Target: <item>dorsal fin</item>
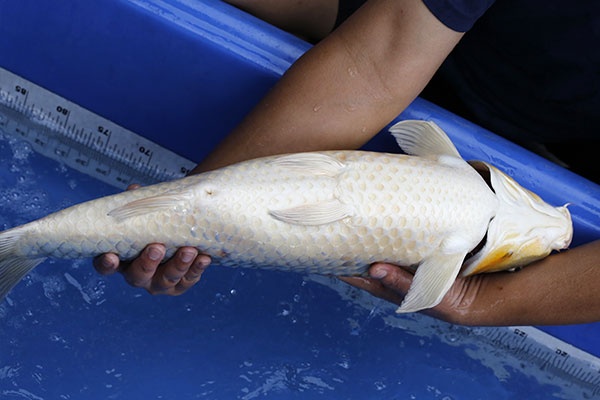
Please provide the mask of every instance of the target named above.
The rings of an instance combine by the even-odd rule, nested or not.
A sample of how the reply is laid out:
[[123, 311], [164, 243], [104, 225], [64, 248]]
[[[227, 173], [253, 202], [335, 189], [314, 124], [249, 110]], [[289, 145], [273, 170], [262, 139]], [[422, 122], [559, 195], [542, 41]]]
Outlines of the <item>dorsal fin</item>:
[[442, 156], [451, 156], [461, 158], [460, 154], [445, 132], [436, 124], [432, 121], [412, 120], [406, 120], [397, 123], [390, 128], [390, 132], [395, 138], [401, 149], [408, 154], [422, 157], [435, 158]]

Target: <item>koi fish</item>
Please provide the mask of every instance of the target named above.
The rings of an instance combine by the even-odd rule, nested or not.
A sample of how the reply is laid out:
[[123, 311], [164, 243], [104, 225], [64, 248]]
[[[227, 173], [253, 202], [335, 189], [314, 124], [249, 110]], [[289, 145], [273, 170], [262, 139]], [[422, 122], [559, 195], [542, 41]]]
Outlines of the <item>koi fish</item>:
[[326, 151], [272, 156], [243, 162], [216, 170], [97, 199], [67, 208], [30, 223], [0, 232], [0, 301], [30, 271], [48, 257], [73, 259], [91, 257], [108, 252], [117, 253], [122, 260], [133, 259], [149, 243], [165, 243], [168, 257], [180, 246], [193, 246], [212, 257], [213, 263], [228, 267], [253, 267], [338, 275], [364, 275], [372, 262], [387, 262], [416, 268], [414, 280], [398, 312], [413, 312], [433, 307], [440, 302], [462, 269], [464, 275], [517, 268], [569, 246], [573, 231], [570, 214], [566, 207], [551, 206], [487, 162], [465, 162], [445, 133], [432, 121], [401, 121], [389, 130], [407, 155], [356, 151]]

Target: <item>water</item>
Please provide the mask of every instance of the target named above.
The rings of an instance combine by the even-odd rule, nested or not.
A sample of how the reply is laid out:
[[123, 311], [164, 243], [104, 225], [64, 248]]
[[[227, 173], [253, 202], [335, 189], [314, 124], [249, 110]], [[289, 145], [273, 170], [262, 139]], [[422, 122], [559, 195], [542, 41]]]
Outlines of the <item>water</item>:
[[[458, 399], [582, 398], [581, 389], [499, 351], [461, 329], [419, 315], [399, 317], [393, 313], [394, 307], [330, 278], [277, 272], [210, 268], [198, 286], [181, 297], [154, 297], [126, 285], [120, 276], [102, 277], [95, 273], [89, 260], [71, 262], [47, 261], [26, 277], [0, 306], [0, 397], [8, 399], [282, 399]], [[0, 225], [2, 229], [31, 220], [74, 203], [112, 193], [116, 190], [33, 153], [26, 144], [0, 136], [0, 161], [5, 167], [0, 172]]]

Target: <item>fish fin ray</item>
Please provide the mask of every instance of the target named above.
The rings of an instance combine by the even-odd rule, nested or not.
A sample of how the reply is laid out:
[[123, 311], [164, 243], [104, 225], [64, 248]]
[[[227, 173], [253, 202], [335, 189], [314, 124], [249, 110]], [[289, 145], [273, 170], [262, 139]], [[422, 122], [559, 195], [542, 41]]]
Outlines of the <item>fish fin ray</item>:
[[332, 177], [338, 175], [341, 170], [345, 168], [345, 164], [332, 156], [320, 153], [298, 153], [277, 157], [270, 161], [269, 162], [270, 164], [283, 167], [303, 173], [315, 175], [331, 176]]
[[178, 206], [183, 206], [188, 198], [186, 195], [178, 194], [172, 193], [174, 194], [166, 194], [139, 199], [133, 201], [109, 211], [108, 215], [120, 221], [158, 211], [172, 209], [176, 208]]
[[407, 294], [403, 302], [396, 312], [399, 313], [406, 313], [415, 312], [434, 307], [440, 303], [454, 282], [461, 268], [466, 252], [462, 252], [453, 254], [439, 253], [428, 258], [417, 268], [413, 281]]
[[45, 260], [45, 258], [36, 258], [32, 259], [21, 256], [15, 253], [14, 249], [16, 244], [23, 234], [23, 229], [15, 228], [0, 233], [0, 301], [5, 298], [11, 289], [28, 273], [39, 264]]
[[343, 219], [352, 215], [351, 210], [349, 206], [344, 204], [337, 200], [332, 200], [312, 204], [308, 204], [281, 210], [272, 210], [268, 213], [276, 219], [286, 223], [311, 226], [329, 224]]
[[438, 125], [431, 121], [413, 120], [407, 120], [396, 123], [389, 129], [390, 133], [394, 136], [401, 149], [408, 154], [422, 157], [435, 158], [442, 156], [453, 156], [462, 159], [458, 151], [447, 135]]

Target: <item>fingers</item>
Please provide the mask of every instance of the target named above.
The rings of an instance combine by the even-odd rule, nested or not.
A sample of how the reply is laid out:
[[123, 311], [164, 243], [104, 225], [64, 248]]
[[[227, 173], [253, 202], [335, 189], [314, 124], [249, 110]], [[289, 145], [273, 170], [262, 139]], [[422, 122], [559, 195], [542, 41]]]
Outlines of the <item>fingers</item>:
[[158, 269], [154, 275], [150, 283], [146, 288], [151, 294], [157, 294], [180, 295], [186, 291], [200, 280], [202, 274], [210, 263], [210, 257], [198, 253], [197, 249], [190, 247], [183, 247], [176, 252], [173, 257]]
[[[485, 280], [490, 278], [490, 276], [477, 275], [472, 277], [457, 279], [440, 304], [433, 308], [422, 311], [428, 315], [448, 322], [464, 324], [478, 324], [481, 317], [472, 312], [474, 305], [479, 299]], [[401, 304], [412, 283], [413, 274], [399, 266], [383, 263], [375, 263], [369, 268], [369, 278], [344, 277], [340, 279], [359, 288], [367, 291], [373, 295], [399, 305]]]
[[121, 262], [116, 254], [109, 253], [96, 257], [93, 264], [97, 272], [103, 275], [109, 275], [118, 271], [122, 273], [126, 281], [132, 286], [145, 289], [152, 294], [180, 295], [197, 283], [200, 279], [202, 274], [210, 264], [211, 258], [204, 254], [199, 254], [197, 249], [192, 247], [183, 247], [177, 250], [171, 258], [162, 264], [166, 251], [165, 246], [161, 244], [150, 244], [141, 252], [139, 256], [129, 263]]
[[374, 279], [378, 280], [382, 285], [391, 288], [400, 293], [403, 297], [408, 291], [413, 279], [414, 275], [410, 272], [398, 266], [384, 263], [374, 263], [369, 270], [369, 276]]
[[198, 253], [198, 249], [191, 247], [183, 247], [177, 250], [171, 258], [162, 264], [161, 263], [165, 255], [165, 247], [160, 244], [151, 244], [122, 272], [128, 283], [133, 286], [143, 288], [152, 294], [179, 295], [183, 293], [199, 281], [202, 274], [210, 263], [210, 257]]
[[97, 272], [102, 275], [110, 275], [118, 271], [119, 267], [120, 261], [117, 255], [113, 253], [107, 253], [96, 257], [93, 261], [93, 265]]
[[150, 244], [141, 252], [139, 256], [123, 269], [123, 274], [127, 282], [134, 287], [139, 287], [150, 290], [154, 276], [161, 262], [165, 256], [166, 250], [163, 244]]
[[[118, 271], [122, 273], [128, 283], [135, 287], [143, 288], [152, 294], [178, 295], [183, 293], [199, 281], [202, 274], [211, 262], [210, 256], [199, 254], [197, 249], [192, 247], [183, 247], [177, 250], [172, 258], [162, 263], [166, 253], [165, 245], [155, 243], [147, 246], [138, 257], [129, 263], [121, 262], [115, 253], [107, 253], [94, 258], [93, 265], [97, 272], [103, 275], [109, 275]], [[136, 190], [141, 186], [133, 183], [126, 190]]]
[[347, 277], [339, 278], [343, 281], [359, 288], [365, 290], [375, 296], [399, 305], [401, 304], [412, 282], [413, 275], [409, 272], [395, 265], [383, 263], [375, 263], [369, 268], [369, 278], [355, 277]]
[[369, 276], [381, 285], [381, 297], [400, 306], [409, 289], [413, 279], [414, 275], [410, 272], [398, 266], [384, 263], [374, 263], [369, 270]]

